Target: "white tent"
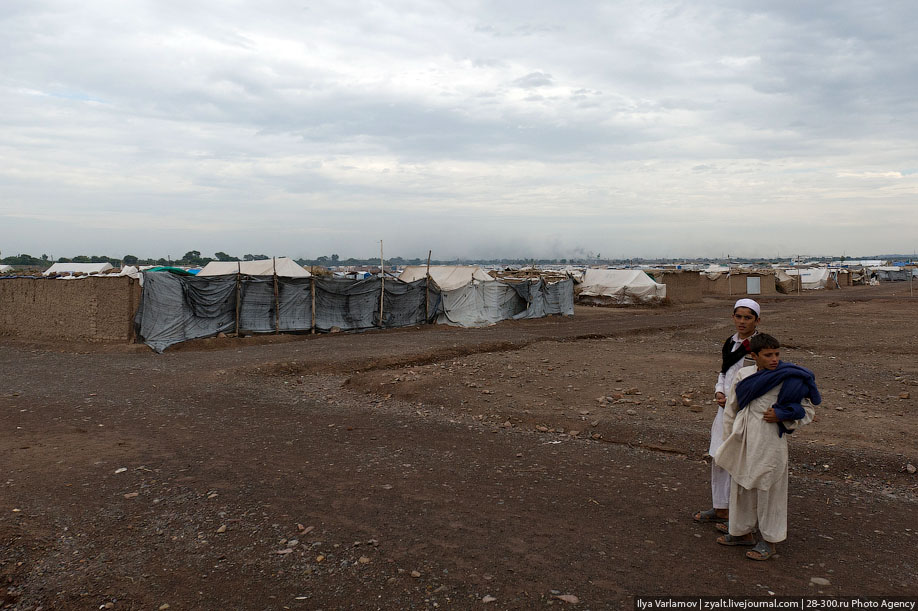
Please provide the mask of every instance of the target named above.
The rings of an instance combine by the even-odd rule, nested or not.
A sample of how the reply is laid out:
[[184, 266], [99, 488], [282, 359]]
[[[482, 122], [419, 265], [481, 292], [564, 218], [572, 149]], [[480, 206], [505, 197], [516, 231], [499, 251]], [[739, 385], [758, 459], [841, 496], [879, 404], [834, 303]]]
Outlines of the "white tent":
[[44, 277], [55, 274], [72, 274], [76, 273], [91, 274], [98, 274], [113, 269], [112, 265], [106, 262], [104, 263], [55, 263], [49, 268], [43, 272]]
[[13, 268], [12, 267], [11, 265], [6, 265], [0, 264], [0, 273], [5, 272]]
[[196, 276], [211, 276], [234, 275], [238, 273], [255, 276], [271, 276], [275, 274], [280, 277], [310, 277], [310, 273], [287, 256], [274, 259], [236, 262], [209, 262]]
[[[430, 276], [442, 290], [447, 291], [453, 290], [469, 284], [474, 280], [487, 282], [495, 280], [479, 266], [430, 266]], [[426, 277], [427, 271], [427, 266], [407, 266], [398, 277], [405, 282], [412, 282]]]
[[800, 268], [798, 269], [789, 269], [785, 271], [788, 276], [800, 276], [802, 290], [816, 290], [826, 288], [827, 284], [830, 280], [830, 271], [826, 268]]
[[664, 284], [658, 284], [644, 272], [640, 270], [624, 270], [586, 269], [582, 285], [581, 296], [601, 298], [602, 301], [618, 304], [641, 303], [662, 300], [666, 295], [666, 288]]

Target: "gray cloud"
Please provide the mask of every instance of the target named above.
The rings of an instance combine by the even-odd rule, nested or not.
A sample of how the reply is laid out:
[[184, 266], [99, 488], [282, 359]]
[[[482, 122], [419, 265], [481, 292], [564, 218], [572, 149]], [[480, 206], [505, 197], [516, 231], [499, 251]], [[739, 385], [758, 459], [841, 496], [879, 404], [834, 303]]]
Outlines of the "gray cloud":
[[553, 85], [552, 75], [541, 72], [533, 72], [512, 81], [514, 86], [526, 89], [544, 87]]
[[[414, 2], [291, 5], [272, 0], [255, 9], [217, 1], [125, 5], [114, 0], [77, 7], [51, 0], [0, 5], [0, 251], [115, 254], [124, 245], [157, 256], [162, 248], [268, 252], [297, 256], [360, 250], [384, 237], [398, 255], [415, 256], [434, 242], [449, 255], [541, 256], [581, 248], [623, 255], [717, 255], [726, 245], [703, 236], [727, 236], [754, 216], [763, 236], [780, 236], [781, 245], [756, 236], [732, 245], [732, 254], [767, 254], [805, 241], [809, 252], [912, 250], [918, 222], [914, 152], [918, 63], [911, 6], [902, 2], [806, 4], [788, 2], [614, 3], [439, 5]], [[117, 237], [110, 227], [146, 227], [129, 241]], [[787, 224], [785, 214], [819, 221]], [[877, 223], [877, 210], [898, 222]]]

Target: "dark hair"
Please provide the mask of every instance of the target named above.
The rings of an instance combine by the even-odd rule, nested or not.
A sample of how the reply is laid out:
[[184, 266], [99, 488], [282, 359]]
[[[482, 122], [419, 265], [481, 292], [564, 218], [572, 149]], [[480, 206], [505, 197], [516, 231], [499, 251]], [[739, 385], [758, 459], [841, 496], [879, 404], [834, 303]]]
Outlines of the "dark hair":
[[760, 318], [759, 314], [753, 309], [748, 306], [739, 306], [735, 308], [734, 307], [733, 314], [736, 315], [737, 310], [741, 308], [749, 310], [755, 317], [755, 320], [759, 320]]
[[778, 349], [781, 347], [778, 339], [768, 334], [760, 333], [762, 334], [757, 334], [751, 338], [750, 343], [749, 351], [753, 353], [758, 353], [764, 349]]

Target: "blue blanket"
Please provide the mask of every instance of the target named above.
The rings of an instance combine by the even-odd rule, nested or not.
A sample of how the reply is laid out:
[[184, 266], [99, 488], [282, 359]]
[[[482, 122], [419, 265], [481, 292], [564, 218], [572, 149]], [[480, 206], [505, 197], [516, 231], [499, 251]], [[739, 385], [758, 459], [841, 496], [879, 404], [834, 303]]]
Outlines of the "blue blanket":
[[[812, 371], [794, 364], [780, 361], [775, 370], [763, 369], [737, 383], [736, 391], [739, 410], [743, 409], [753, 400], [761, 396], [779, 384], [783, 384], [777, 399], [777, 403], [772, 406], [779, 420], [799, 420], [805, 417], [806, 413], [801, 403], [804, 398], [809, 398], [814, 405], [820, 404], [822, 400], [815, 383], [815, 376]], [[794, 432], [778, 422], [779, 437]]]

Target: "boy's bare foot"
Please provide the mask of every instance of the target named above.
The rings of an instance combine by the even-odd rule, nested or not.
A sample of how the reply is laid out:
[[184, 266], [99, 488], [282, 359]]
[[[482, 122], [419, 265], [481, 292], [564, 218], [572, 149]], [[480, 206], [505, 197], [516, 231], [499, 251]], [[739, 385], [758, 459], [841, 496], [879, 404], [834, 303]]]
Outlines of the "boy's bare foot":
[[713, 508], [706, 510], [696, 512], [693, 516], [694, 521], [703, 523], [710, 522], [724, 522], [728, 520], [729, 516], [729, 509], [717, 509]]

